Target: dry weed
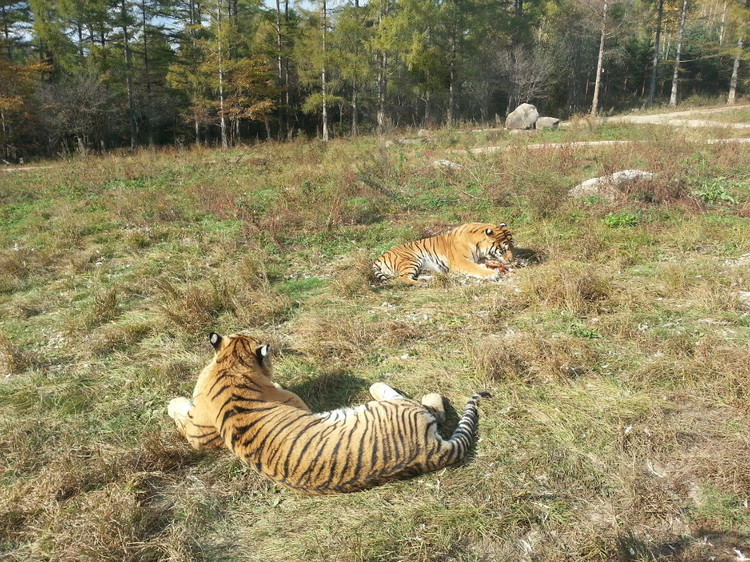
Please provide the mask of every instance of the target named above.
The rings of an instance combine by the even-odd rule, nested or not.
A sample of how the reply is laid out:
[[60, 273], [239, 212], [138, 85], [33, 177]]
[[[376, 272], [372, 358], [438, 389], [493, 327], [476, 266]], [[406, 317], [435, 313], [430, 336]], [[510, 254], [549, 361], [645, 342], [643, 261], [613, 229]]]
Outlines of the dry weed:
[[5, 377], [20, 374], [32, 366], [36, 362], [31, 354], [22, 350], [19, 346], [12, 343], [10, 339], [5, 335], [0, 334], [0, 377]]
[[3, 250], [0, 254], [0, 275], [9, 280], [20, 280], [26, 278], [35, 266], [34, 254], [31, 251], [19, 248], [14, 248], [9, 250]]
[[121, 311], [118, 305], [118, 289], [114, 287], [96, 292], [94, 295], [92, 308], [86, 320], [86, 324], [89, 328], [110, 322], [115, 319], [120, 315]]
[[360, 364], [380, 347], [386, 346], [397, 347], [420, 336], [422, 332], [416, 326], [400, 321], [378, 321], [362, 322], [361, 318], [350, 316], [309, 317], [297, 327], [295, 339], [292, 347], [304, 352], [306, 356], [319, 365], [327, 367], [333, 362], [352, 367]]
[[87, 350], [90, 355], [94, 357], [98, 357], [107, 355], [117, 350], [124, 351], [149, 335], [154, 328], [150, 323], [139, 323], [137, 324], [111, 325], [106, 325], [94, 330], [89, 334]]
[[559, 335], [544, 337], [530, 333], [516, 333], [502, 337], [492, 337], [483, 339], [477, 347], [472, 339], [466, 346], [466, 354], [472, 358], [476, 371], [492, 380], [520, 380], [528, 382], [546, 382], [566, 380], [588, 374], [597, 357], [589, 342], [571, 336]]
[[157, 306], [163, 315], [185, 335], [193, 337], [197, 334], [206, 334], [215, 329], [221, 317], [225, 312], [236, 319], [231, 324], [243, 327], [255, 326], [280, 320], [292, 304], [289, 298], [273, 290], [254, 290], [243, 287], [234, 279], [214, 279], [179, 287], [164, 278], [157, 282], [157, 289], [160, 294], [160, 302]]
[[526, 273], [519, 281], [519, 287], [523, 296], [528, 299], [529, 304], [563, 310], [575, 315], [584, 315], [600, 311], [612, 294], [613, 289], [608, 272], [600, 266], [569, 261], [562, 262], [549, 262], [536, 267], [533, 273]]
[[344, 258], [334, 269], [331, 280], [331, 285], [337, 295], [346, 298], [352, 298], [364, 295], [370, 292], [371, 285], [375, 283], [376, 279], [373, 273], [372, 266], [373, 261], [371, 256], [365, 250], [358, 250]]

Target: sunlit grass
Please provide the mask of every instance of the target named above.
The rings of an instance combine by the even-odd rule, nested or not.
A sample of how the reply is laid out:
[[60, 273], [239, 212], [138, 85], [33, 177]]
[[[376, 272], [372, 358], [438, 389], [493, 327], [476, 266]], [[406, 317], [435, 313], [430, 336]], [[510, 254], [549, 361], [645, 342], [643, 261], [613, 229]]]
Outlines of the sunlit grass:
[[[437, 132], [435, 142], [388, 145], [374, 138], [318, 143], [264, 144], [249, 149], [156, 151], [76, 159], [41, 170], [0, 175], [0, 554], [9, 560], [426, 560], [733, 559], [733, 548], [750, 552], [747, 510], [750, 419], [747, 385], [749, 372], [750, 154], [734, 145], [707, 145], [699, 133], [578, 121], [567, 129], [518, 138], [503, 131]], [[370, 384], [380, 379], [416, 399], [429, 392], [443, 393], [450, 405], [443, 433], [450, 433], [467, 397], [479, 389], [494, 392], [480, 407], [479, 439], [468, 462], [455, 468], [348, 496], [311, 498], [280, 490], [225, 452], [196, 453], [179, 437], [165, 411], [170, 398], [191, 393], [198, 372], [209, 358], [208, 332], [250, 331], [272, 344], [277, 380], [319, 410], [363, 402]], [[438, 276], [424, 288], [375, 283], [369, 265], [387, 248], [469, 220], [506, 221], [515, 235], [519, 264], [499, 283]], [[652, 171], [657, 177], [617, 202], [568, 200], [566, 191], [583, 180], [629, 167]], [[525, 149], [526, 143], [591, 140], [639, 140], [624, 147]], [[507, 149], [482, 155], [467, 152], [474, 147], [503, 145]], [[461, 167], [433, 165], [446, 158]]]

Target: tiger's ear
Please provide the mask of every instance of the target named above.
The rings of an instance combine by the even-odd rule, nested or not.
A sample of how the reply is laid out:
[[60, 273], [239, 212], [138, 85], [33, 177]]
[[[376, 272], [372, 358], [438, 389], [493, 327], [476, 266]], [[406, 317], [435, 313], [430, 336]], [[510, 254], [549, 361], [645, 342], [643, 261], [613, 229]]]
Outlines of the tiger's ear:
[[258, 361], [261, 366], [268, 366], [270, 359], [270, 347], [268, 344], [264, 344], [256, 349], [256, 356]]
[[494, 233], [492, 229], [487, 228], [485, 231], [485, 234], [488, 236], [492, 236]]
[[222, 340], [222, 336], [212, 331], [209, 337], [209, 340], [214, 349], [218, 351], [219, 348]]
[[507, 227], [507, 224], [503, 222], [498, 225], [499, 228]]

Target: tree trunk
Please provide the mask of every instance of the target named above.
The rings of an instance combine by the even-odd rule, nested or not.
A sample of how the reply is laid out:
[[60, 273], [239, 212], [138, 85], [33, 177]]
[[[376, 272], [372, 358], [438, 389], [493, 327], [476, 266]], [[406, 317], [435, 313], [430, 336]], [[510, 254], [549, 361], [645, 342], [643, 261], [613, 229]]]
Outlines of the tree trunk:
[[740, 60], [743, 48], [743, 36], [739, 36], [738, 43], [733, 65], [732, 75], [731, 75], [729, 91], [727, 103], [729, 105], [734, 105], [736, 102], [736, 88], [738, 79]]
[[[358, 89], [357, 74], [355, 70], [352, 80], [352, 93], [351, 100], [352, 112], [351, 135], [354, 137], [358, 136]], [[355, 0], [355, 15], [358, 26], [359, 24], [359, 0]]]
[[[281, 8], [280, 0], [276, 0], [276, 31], [277, 53], [277, 68], [279, 80], [279, 84], [282, 85], [284, 80], [283, 39], [282, 27]], [[286, 134], [284, 98], [284, 90], [282, 86], [279, 91], [278, 101], [279, 107], [279, 129], [278, 134], [279, 140], [284, 139]]]
[[674, 108], [677, 104], [677, 96], [678, 80], [679, 68], [681, 49], [684, 32], [688, 4], [688, 0], [684, 0], [683, 3], [680, 27], [679, 31], [674, 71], [669, 105]]
[[351, 135], [355, 137], [358, 136], [358, 89], [357, 82], [355, 76], [352, 83], [352, 95], [351, 100], [352, 112]]
[[126, 70], [126, 84], [128, 103], [128, 116], [130, 132], [130, 142], [131, 150], [135, 150], [137, 146], [137, 125], [135, 117], [135, 113], [134, 90], [132, 74], [132, 55], [130, 47], [130, 43], [129, 30], [127, 24], [127, 11], [126, 0], [121, 0], [121, 11]]
[[223, 2], [220, 0], [218, 4], [217, 16], [218, 34], [218, 66], [219, 88], [219, 104], [220, 120], [221, 142], [222, 148], [228, 148], [227, 122], [224, 109], [224, 68], [223, 53], [222, 18], [222, 8]]
[[385, 126], [386, 116], [385, 106], [386, 102], [387, 80], [386, 72], [387, 70], [387, 56], [385, 52], [380, 52], [378, 59], [379, 69], [378, 67], [377, 90], [378, 103], [377, 114], [377, 135], [383, 134]]
[[327, 14], [327, 9], [326, 0], [322, 0], [322, 47], [323, 61], [321, 73], [322, 101], [322, 133], [323, 141], [325, 142], [329, 141], [328, 119], [327, 110], [327, 94], [326, 71], [326, 57], [327, 22], [326, 18]]
[[663, 12], [663, 0], [659, 0], [655, 41], [651, 80], [649, 91], [648, 105], [652, 106], [654, 102], [657, 78], [658, 60], [662, 18]]
[[600, 42], [597, 65], [595, 84], [592, 103], [591, 116], [597, 116], [597, 109], [599, 98], [599, 94], [601, 79], [603, 58], [606, 29], [606, 23], [608, 4], [608, 0], [604, 0], [602, 23]]
[[153, 146], [154, 142], [154, 138], [153, 129], [151, 121], [151, 108], [153, 107], [151, 82], [150, 75], [150, 64], [148, 48], [147, 17], [147, 9], [146, 0], [142, 0], [141, 4], [142, 14], [143, 44], [143, 49], [144, 75], [146, 91], [146, 104], [145, 113], [147, 137], [149, 145]]
[[[447, 117], [447, 126], [452, 128], [455, 116], [456, 78], [457, 40], [458, 14], [457, 0], [453, 0], [452, 6], [453, 8], [453, 19], [451, 33], [451, 56], [449, 66], [449, 99]], [[522, 0], [518, 0], [519, 3], [522, 7]]]
[[[376, 131], [378, 135], [383, 134], [385, 128], [386, 118], [387, 73], [388, 61], [388, 57], [383, 45], [381, 43], [380, 50], [377, 56], [378, 63], [377, 86], [377, 127]], [[383, 20], [387, 14], [387, 4], [384, 4], [384, 8], [380, 10], [378, 17], [378, 27], [382, 35]]]

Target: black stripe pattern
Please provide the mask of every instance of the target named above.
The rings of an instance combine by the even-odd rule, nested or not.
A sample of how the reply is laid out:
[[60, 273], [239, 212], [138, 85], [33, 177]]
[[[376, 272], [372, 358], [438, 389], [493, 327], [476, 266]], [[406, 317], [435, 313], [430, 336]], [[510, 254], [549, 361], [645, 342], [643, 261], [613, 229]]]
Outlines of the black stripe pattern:
[[397, 246], [387, 251], [378, 258], [373, 265], [373, 273], [381, 283], [394, 277], [407, 284], [420, 284], [418, 278], [421, 274], [454, 272], [485, 277], [495, 275], [491, 269], [486, 272], [468, 263], [478, 264], [483, 260], [492, 260], [510, 263], [513, 258], [513, 237], [506, 224], [501, 222], [498, 226], [488, 223], [469, 223], [458, 226], [446, 233]]
[[260, 343], [248, 336], [235, 334], [221, 338], [221, 346], [214, 360], [200, 375], [190, 416], [195, 423], [187, 424], [184, 433], [193, 446], [209, 443], [214, 445], [218, 438], [240, 458], [268, 478], [290, 489], [312, 494], [320, 494], [357, 491], [389, 481], [439, 469], [461, 461], [471, 446], [478, 421], [478, 401], [490, 395], [477, 393], [468, 401], [458, 425], [450, 439], [443, 439], [437, 431], [437, 422], [432, 412], [420, 403], [406, 399], [372, 401], [360, 406], [316, 414], [303, 409], [304, 403], [288, 400], [292, 393], [274, 386], [270, 379], [270, 369], [259, 363], [256, 351]]

